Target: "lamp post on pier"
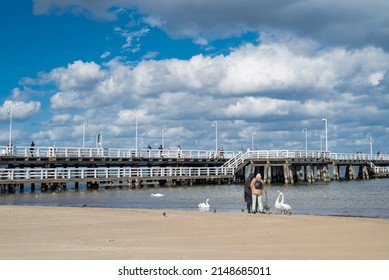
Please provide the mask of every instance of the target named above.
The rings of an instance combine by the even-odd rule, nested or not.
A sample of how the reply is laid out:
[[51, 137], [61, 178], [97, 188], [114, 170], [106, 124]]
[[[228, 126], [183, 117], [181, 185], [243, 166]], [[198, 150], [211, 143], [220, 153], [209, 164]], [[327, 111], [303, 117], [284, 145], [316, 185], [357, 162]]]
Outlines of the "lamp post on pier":
[[218, 134], [217, 121], [213, 121], [212, 126], [213, 127], [215, 127], [216, 134], [215, 139], [215, 154], [217, 154], [218, 146], [218, 136], [217, 136]]
[[135, 145], [136, 147], [135, 146], [136, 150], [135, 153], [137, 157], [138, 151], [138, 127], [137, 116], [136, 113], [133, 119], [133, 122], [135, 122]]
[[325, 119], [324, 117], [322, 121], [325, 123], [325, 150], [327, 153], [328, 149], [328, 135], [327, 131], [328, 127], [327, 122], [328, 124], [327, 116]]
[[302, 132], [304, 133], [305, 131], [305, 149], [307, 153], [307, 135], [308, 133], [307, 128], [303, 128]]
[[164, 145], [164, 136], [167, 129], [165, 124], [163, 127], [162, 125], [162, 148], [164, 149], [165, 148]]
[[370, 147], [370, 156], [372, 159], [372, 149], [373, 151], [372, 143], [374, 140], [372, 137], [371, 133], [368, 133], [367, 136], [368, 141], [369, 139]]
[[321, 134], [320, 137], [320, 150], [322, 153], [323, 149], [323, 140], [325, 139], [323, 134]]
[[254, 150], [254, 137], [257, 135], [255, 131], [253, 131], [252, 134], [252, 141], [251, 150]]
[[88, 125], [88, 121], [86, 119], [83, 124], [83, 137], [82, 146], [84, 149], [85, 145], [85, 129]]
[[[11, 108], [7, 110], [7, 114], [8, 113], [10, 117], [9, 130], [9, 148], [11, 149], [12, 147], [12, 106]], [[12, 153], [12, 150], [10, 150], [11, 151]]]

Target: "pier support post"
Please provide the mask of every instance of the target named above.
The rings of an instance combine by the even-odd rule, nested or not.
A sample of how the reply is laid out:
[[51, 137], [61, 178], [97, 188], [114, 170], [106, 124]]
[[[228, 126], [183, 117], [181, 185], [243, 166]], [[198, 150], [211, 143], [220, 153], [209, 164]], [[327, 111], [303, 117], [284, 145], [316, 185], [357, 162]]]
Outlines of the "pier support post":
[[329, 182], [330, 180], [329, 171], [327, 166], [321, 165], [323, 166], [318, 167], [318, 175], [319, 179], [325, 182]]
[[366, 165], [364, 166], [360, 166], [360, 170], [359, 171], [360, 177], [364, 179], [368, 179], [370, 178], [367, 166]]
[[308, 165], [306, 166], [307, 176], [306, 174], [307, 178], [307, 182], [309, 183], [313, 183], [315, 182], [314, 175], [313, 167], [312, 165]]
[[351, 164], [347, 166], [346, 169], [346, 178], [348, 178], [350, 180], [355, 180], [356, 178], [355, 171], [353, 165], [351, 165]]
[[264, 180], [266, 184], [271, 184], [272, 174], [272, 168], [270, 164], [266, 164], [265, 167], [264, 176]]
[[284, 176], [285, 184], [292, 184], [294, 183], [291, 167], [291, 165], [287, 165], [285, 164], [283, 169], [284, 171]]
[[335, 163], [333, 163], [333, 180], [339, 180], [339, 166]]

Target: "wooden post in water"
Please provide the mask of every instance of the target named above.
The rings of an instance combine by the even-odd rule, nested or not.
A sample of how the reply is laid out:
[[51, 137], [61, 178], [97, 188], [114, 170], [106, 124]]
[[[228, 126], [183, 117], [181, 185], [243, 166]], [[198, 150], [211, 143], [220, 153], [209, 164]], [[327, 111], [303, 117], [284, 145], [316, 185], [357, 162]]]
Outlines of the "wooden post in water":
[[333, 166], [333, 180], [339, 180], [339, 167], [334, 161]]
[[356, 178], [355, 172], [354, 168], [352, 164], [351, 164], [347, 166], [346, 169], [346, 178], [348, 178], [350, 180], [355, 180]]
[[313, 167], [312, 165], [308, 165], [306, 166], [307, 174], [307, 182], [310, 183], [314, 183], [315, 181], [314, 176]]
[[272, 174], [272, 168], [270, 164], [267, 164], [265, 165], [264, 180], [266, 184], [271, 184]]

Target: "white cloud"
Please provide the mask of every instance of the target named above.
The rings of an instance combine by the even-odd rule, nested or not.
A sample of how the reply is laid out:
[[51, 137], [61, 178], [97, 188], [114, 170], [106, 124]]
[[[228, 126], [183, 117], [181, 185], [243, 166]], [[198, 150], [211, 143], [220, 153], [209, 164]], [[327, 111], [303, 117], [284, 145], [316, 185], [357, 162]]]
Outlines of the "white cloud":
[[124, 37], [126, 42], [122, 47], [123, 50], [133, 52], [131, 53], [135, 53], [140, 50], [141, 44], [140, 39], [147, 34], [150, 30], [149, 28], [144, 27], [139, 30], [135, 31], [131, 31], [123, 29], [119, 27], [115, 27], [115, 32], [119, 34], [122, 37]]
[[209, 44], [208, 40], [204, 39], [206, 38], [198, 37], [200, 38], [196, 38], [194, 41], [194, 43], [198, 45], [202, 45], [204, 46]]
[[385, 73], [385, 71], [381, 71], [383, 72], [378, 72], [374, 73], [369, 76], [369, 81], [371, 85], [375, 86], [379, 85], [382, 80], [383, 80]]
[[23, 120], [28, 118], [40, 112], [41, 108], [41, 103], [36, 101], [30, 101], [26, 102], [22, 101], [14, 101], [6, 100], [0, 108], [0, 112], [2, 120], [3, 119], [7, 119], [9, 118], [8, 114], [8, 110], [12, 110], [12, 118], [18, 120]]
[[104, 59], [110, 56], [111, 56], [111, 52], [108, 51], [104, 52], [101, 56], [100, 54], [100, 58]]
[[[87, 119], [91, 123], [88, 127], [89, 140], [92, 144], [95, 133], [104, 132], [111, 145], [122, 146], [132, 144], [135, 127], [132, 118], [136, 112], [139, 123], [139, 145], [145, 146], [150, 142], [155, 147], [160, 141], [161, 125], [169, 126], [166, 142], [175, 146], [179, 143], [184, 146], [211, 147], [212, 133], [211, 121], [217, 119], [220, 123], [220, 133], [221, 141], [236, 148], [236, 143], [243, 141], [239, 136], [244, 134], [243, 128], [261, 122], [260, 130], [272, 133], [279, 129], [279, 134], [272, 134], [272, 145], [283, 147], [282, 137], [289, 136], [290, 129], [302, 130], [286, 123], [300, 124], [304, 120], [304, 127], [319, 135], [322, 128], [321, 118], [327, 115], [331, 121], [330, 134], [334, 138], [334, 133], [345, 138], [351, 129], [350, 122], [361, 122], [361, 126], [373, 123], [384, 128], [389, 106], [388, 91], [385, 72], [389, 67], [389, 55], [380, 49], [369, 47], [353, 50], [337, 47], [318, 48], [319, 44], [309, 39], [291, 39], [279, 37], [274, 41], [261, 37], [261, 45], [246, 44], [233, 50], [229, 54], [214, 56], [196, 55], [186, 60], [181, 59], [149, 60], [130, 65], [122, 58], [115, 58], [101, 65], [94, 62], [77, 61], [39, 76], [40, 80], [24, 80], [36, 86], [54, 83], [58, 88], [51, 98], [51, 105], [54, 115], [47, 129], [60, 134], [56, 139], [67, 139], [71, 136], [78, 137], [81, 120]], [[64, 128], [58, 131], [55, 126], [62, 126], [67, 122], [76, 129]], [[288, 145], [293, 146], [292, 138]]]
[[44, 77], [44, 79], [48, 79], [49, 81], [53, 81], [57, 84], [59, 89], [64, 90], [69, 90], [86, 89], [92, 86], [107, 75], [106, 71], [102, 71], [99, 65], [94, 62], [84, 62], [79, 60], [67, 65], [67, 68], [61, 67], [53, 70]]
[[238, 36], [248, 31], [260, 32], [264, 30], [282, 30], [290, 32], [300, 37], [309, 37], [319, 41], [340, 46], [345, 45], [359, 47], [371, 45], [389, 49], [389, 43], [387, 39], [389, 35], [389, 18], [387, 14], [389, 4], [388, 0], [325, 0], [313, 0], [299, 1], [281, 0], [277, 1], [269, 0], [258, 1], [254, 0], [212, 0], [181, 1], [173, 0], [132, 0], [113, 0], [109, 1], [101, 0], [34, 0], [33, 12], [37, 15], [70, 12], [77, 15], [82, 14], [90, 15], [95, 18], [106, 20], [114, 20], [123, 9], [136, 9], [144, 18], [144, 22], [153, 27], [160, 27], [174, 37], [206, 38], [211, 39]]

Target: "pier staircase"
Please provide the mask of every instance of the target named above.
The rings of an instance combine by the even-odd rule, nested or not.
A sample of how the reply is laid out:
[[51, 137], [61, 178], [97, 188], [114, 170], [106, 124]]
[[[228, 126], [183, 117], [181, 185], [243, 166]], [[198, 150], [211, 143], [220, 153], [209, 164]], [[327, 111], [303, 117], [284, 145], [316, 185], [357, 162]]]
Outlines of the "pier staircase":
[[246, 161], [247, 160], [251, 158], [251, 156], [250, 152], [246, 152], [246, 153], [239, 152], [236, 156], [231, 158], [221, 166], [224, 168], [232, 168], [234, 173], [235, 173], [239, 170], [245, 165]]
[[370, 169], [372, 172], [374, 177], [389, 177], [389, 166], [377, 166], [372, 162], [370, 162]]

